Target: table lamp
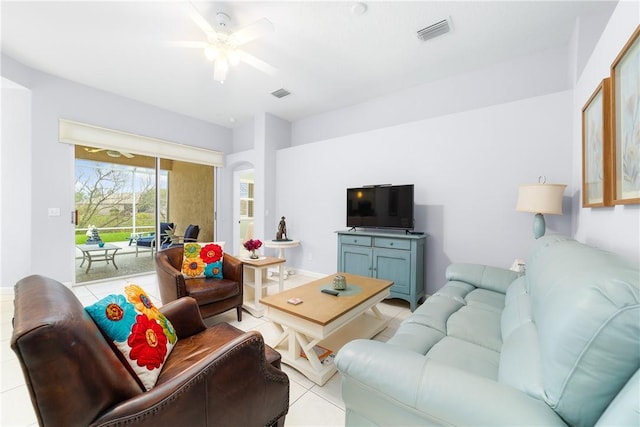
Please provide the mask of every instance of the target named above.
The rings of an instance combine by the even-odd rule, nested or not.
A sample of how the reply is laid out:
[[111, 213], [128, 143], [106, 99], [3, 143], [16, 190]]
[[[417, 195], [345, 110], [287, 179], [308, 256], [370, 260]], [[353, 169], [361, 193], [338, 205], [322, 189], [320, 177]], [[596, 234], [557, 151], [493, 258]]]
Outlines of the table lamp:
[[543, 214], [553, 214], [562, 215], [562, 202], [564, 190], [567, 186], [563, 184], [547, 184], [542, 182], [537, 184], [527, 184], [519, 186], [519, 193], [516, 210], [522, 212], [528, 212], [535, 213], [533, 229], [535, 238], [539, 238], [545, 234], [545, 222]]

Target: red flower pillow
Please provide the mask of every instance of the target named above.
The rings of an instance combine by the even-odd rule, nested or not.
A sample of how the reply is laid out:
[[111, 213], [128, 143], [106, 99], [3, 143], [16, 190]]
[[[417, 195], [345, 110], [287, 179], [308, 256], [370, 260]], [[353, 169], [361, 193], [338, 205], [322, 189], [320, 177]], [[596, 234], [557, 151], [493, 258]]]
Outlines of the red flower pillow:
[[154, 387], [158, 377], [167, 358], [177, 341], [177, 334], [169, 321], [154, 305], [149, 297], [141, 287], [132, 284], [125, 287], [125, 295], [110, 295], [85, 309], [93, 319], [108, 339], [112, 340], [113, 345], [122, 355], [125, 361], [129, 364], [130, 370], [136, 376], [143, 387], [148, 390]]
[[184, 243], [184, 253], [182, 267], [182, 272], [185, 278], [197, 278], [202, 277], [223, 279], [222, 264], [224, 252], [222, 246], [214, 242], [208, 243]]

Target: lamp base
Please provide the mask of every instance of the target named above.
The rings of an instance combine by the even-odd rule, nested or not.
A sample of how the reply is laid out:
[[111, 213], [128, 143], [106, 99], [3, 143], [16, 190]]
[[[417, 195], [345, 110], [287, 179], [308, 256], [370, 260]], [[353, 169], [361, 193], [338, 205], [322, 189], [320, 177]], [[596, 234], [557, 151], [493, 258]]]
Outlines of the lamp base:
[[534, 218], [533, 229], [534, 235], [536, 239], [540, 238], [541, 237], [545, 234], [545, 231], [546, 227], [544, 217], [541, 213], [537, 213]]

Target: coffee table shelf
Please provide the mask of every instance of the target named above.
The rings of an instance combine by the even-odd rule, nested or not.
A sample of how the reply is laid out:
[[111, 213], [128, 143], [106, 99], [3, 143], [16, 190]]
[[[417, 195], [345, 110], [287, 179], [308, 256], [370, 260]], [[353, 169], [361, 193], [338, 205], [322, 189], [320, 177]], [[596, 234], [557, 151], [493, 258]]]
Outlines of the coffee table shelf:
[[[295, 368], [317, 384], [322, 385], [337, 371], [333, 363], [322, 363], [312, 348], [318, 345], [329, 349], [335, 354], [345, 343], [358, 338], [370, 338], [385, 329], [389, 321], [375, 306], [390, 295], [390, 288], [394, 282], [346, 274], [347, 285], [360, 290], [354, 294], [346, 293], [336, 297], [319, 292], [332, 280], [333, 275], [293, 289], [263, 298], [261, 302], [267, 309], [266, 314], [280, 332], [274, 347], [281, 352], [283, 363]], [[287, 304], [287, 300], [294, 297], [302, 298], [304, 302], [298, 305]], [[301, 351], [305, 353], [306, 358], [301, 356]]]

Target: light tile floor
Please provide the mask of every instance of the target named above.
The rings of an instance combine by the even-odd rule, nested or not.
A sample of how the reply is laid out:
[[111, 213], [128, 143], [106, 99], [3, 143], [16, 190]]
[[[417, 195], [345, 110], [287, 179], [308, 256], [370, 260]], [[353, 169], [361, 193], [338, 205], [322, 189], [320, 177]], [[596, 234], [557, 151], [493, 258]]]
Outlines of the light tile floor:
[[[0, 338], [1, 343], [0, 350], [1, 366], [0, 375], [1, 397], [0, 426], [37, 426], [37, 422], [20, 367], [14, 353], [10, 348], [10, 340], [12, 331], [13, 301], [12, 290], [3, 289], [0, 293], [0, 317], [1, 321]], [[290, 409], [285, 422], [285, 426], [344, 426], [344, 404], [341, 397], [340, 373], [336, 373], [324, 386], [317, 385], [295, 370], [283, 364], [283, 369], [290, 377]], [[111, 281], [73, 287], [74, 292], [84, 305], [89, 305], [112, 293], [121, 293], [125, 284], [135, 283], [144, 288], [158, 306], [161, 305], [155, 274], [151, 275], [115, 279]], [[262, 334], [267, 344], [273, 343], [276, 337], [275, 328], [266, 317], [256, 318], [244, 311], [242, 322], [237, 322], [234, 309], [223, 314], [206, 319], [206, 323], [210, 325], [225, 321], [243, 330], [257, 330]], [[400, 322], [410, 314], [408, 303], [398, 300], [389, 300], [379, 304], [380, 311], [390, 318], [389, 326], [373, 339], [386, 341], [396, 330]], [[285, 289], [301, 285], [316, 278], [296, 274], [288, 277], [285, 283]], [[270, 286], [269, 293], [276, 291], [278, 287]]]

